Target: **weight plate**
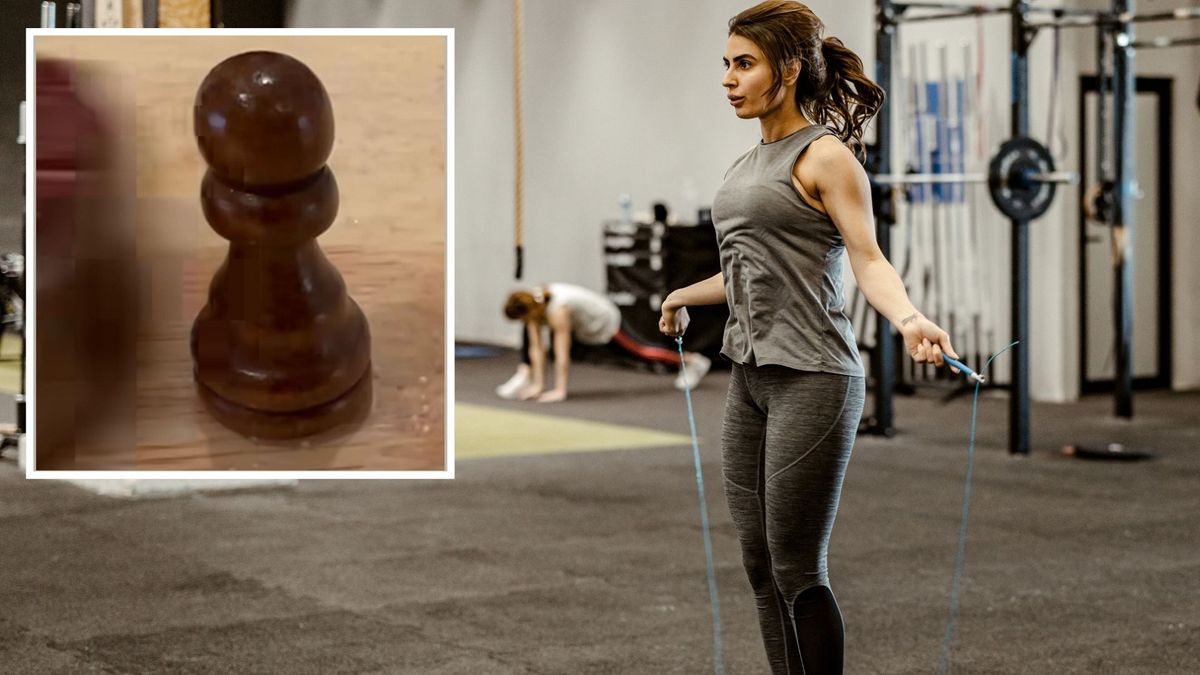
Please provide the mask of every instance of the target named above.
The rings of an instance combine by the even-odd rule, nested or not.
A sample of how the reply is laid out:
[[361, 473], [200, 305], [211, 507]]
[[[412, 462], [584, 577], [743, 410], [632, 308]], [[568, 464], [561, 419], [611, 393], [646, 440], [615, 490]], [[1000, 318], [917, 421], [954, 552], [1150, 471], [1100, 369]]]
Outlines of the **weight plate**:
[[1038, 218], [1046, 212], [1053, 200], [1056, 188], [1055, 183], [1032, 180], [1034, 175], [1054, 173], [1054, 164], [1049, 152], [1043, 145], [1028, 137], [1016, 137], [1004, 142], [989, 164], [989, 190], [993, 201], [999, 210], [1014, 220], [1028, 221]]

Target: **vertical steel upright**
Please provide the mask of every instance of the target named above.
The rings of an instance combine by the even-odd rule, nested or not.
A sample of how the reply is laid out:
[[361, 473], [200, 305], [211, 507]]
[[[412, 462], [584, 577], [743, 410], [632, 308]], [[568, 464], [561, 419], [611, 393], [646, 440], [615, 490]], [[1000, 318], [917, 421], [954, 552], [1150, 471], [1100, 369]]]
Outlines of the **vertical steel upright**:
[[[26, 181], [22, 180], [21, 262], [22, 294], [20, 332], [22, 341], [20, 359], [20, 382], [18, 392], [15, 396], [16, 412], [16, 435], [20, 437], [26, 433], [26, 398], [27, 394], [26, 383], [27, 354], [32, 346], [29, 334], [29, 321], [27, 309], [30, 295], [33, 289], [27, 270], [29, 263], [26, 231], [28, 222], [29, 196], [26, 192]], [[26, 102], [22, 100], [19, 110], [19, 127], [18, 144], [25, 146], [28, 142], [26, 134], [28, 112]], [[26, 166], [26, 174], [34, 168]]]
[[[891, 0], [877, 0], [876, 63], [876, 82], [885, 92], [884, 102], [876, 117], [877, 123], [876, 143], [879, 160], [876, 172], [880, 174], [891, 173], [892, 129], [890, 94], [893, 90], [892, 66], [896, 26], [895, 11]], [[873, 427], [870, 431], [891, 437], [894, 433], [893, 389], [896, 365], [896, 357], [890, 322], [877, 312], [875, 347], [872, 352], [871, 367], [875, 381]], [[887, 218], [876, 218], [876, 234], [877, 242], [884, 256], [890, 259], [890, 223]]]
[[[1031, 346], [1029, 340], [1029, 220], [1011, 219], [1011, 327], [1013, 339], [1021, 343], [1012, 353], [1009, 426], [1009, 454], [1029, 455], [1030, 450], [1030, 432], [1029, 357]], [[1027, 137], [1029, 129], [1029, 99], [1028, 52], [1034, 34], [1026, 21], [1029, 9], [1028, 0], [1013, 0], [1010, 8], [1011, 22], [1011, 129], [1013, 137]]]
[[1113, 169], [1114, 195], [1112, 233], [1114, 272], [1114, 334], [1116, 359], [1114, 413], [1118, 417], [1129, 418], [1133, 416], [1132, 391], [1133, 384], [1132, 365], [1133, 274], [1135, 233], [1134, 190], [1135, 167], [1133, 138], [1135, 92], [1133, 24], [1120, 18], [1134, 12], [1134, 0], [1113, 0], [1112, 11], [1116, 21], [1112, 26], [1113, 72], [1113, 137], [1115, 141]]

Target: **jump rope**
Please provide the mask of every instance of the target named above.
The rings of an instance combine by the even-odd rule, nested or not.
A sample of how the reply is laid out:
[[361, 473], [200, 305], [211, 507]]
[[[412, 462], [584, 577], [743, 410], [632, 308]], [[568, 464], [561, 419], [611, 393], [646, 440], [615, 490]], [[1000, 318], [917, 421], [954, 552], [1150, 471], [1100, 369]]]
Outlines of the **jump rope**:
[[693, 454], [706, 560], [706, 568], [713, 627], [714, 674], [720, 675], [724, 674], [719, 602], [714, 568], [710, 529], [706, 502], [696, 426], [691, 391], [691, 384], [687, 379], [682, 336], [677, 336], [676, 341], [680, 359], [681, 378], [684, 382]]
[[[948, 672], [950, 651], [953, 637], [962, 570], [964, 565], [969, 504], [973, 472], [978, 402], [982, 385], [986, 382], [986, 378], [959, 361], [943, 354], [944, 363], [957, 369], [970, 380], [975, 382], [975, 390], [973, 395], [967, 463], [957, 548], [951, 586], [950, 603], [937, 675]], [[710, 528], [707, 510], [695, 419], [690, 384], [687, 379], [682, 336], [677, 336], [676, 341], [680, 359], [680, 368], [685, 387], [689, 423], [706, 560], [706, 568], [713, 628], [713, 668], [716, 675], [724, 674], [719, 602], [714, 568]], [[991, 356], [983, 368], [985, 372], [996, 358], [1019, 343], [1015, 341]]]

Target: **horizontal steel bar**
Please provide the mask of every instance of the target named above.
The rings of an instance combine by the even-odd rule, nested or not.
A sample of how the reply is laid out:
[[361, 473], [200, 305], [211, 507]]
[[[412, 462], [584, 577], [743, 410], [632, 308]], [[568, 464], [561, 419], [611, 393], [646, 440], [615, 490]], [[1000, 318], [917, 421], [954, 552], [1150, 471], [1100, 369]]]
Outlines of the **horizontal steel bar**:
[[945, 173], [943, 174], [884, 174], [874, 175], [870, 178], [875, 182], [881, 184], [953, 184], [976, 183], [988, 183], [988, 175], [980, 173]]
[[1056, 171], [1044, 174], [1036, 174], [1031, 178], [1035, 181], [1060, 184], [1068, 184], [1073, 185], [1079, 183], [1080, 177], [1079, 172], [1067, 171]]
[[1144, 14], [1132, 13], [1123, 13], [1115, 16], [1116, 21], [1122, 23], [1128, 22], [1132, 23], [1166, 21], [1186, 19], [1196, 19], [1200, 18], [1200, 7], [1182, 7], [1169, 11]]
[[1007, 13], [1008, 9], [1001, 9], [997, 10], [971, 11], [938, 13], [922, 15], [906, 16], [898, 17], [894, 19], [894, 23], [899, 24], [905, 24], [931, 21], [972, 17], [991, 14], [998, 14]]
[[1030, 21], [1028, 25], [1034, 28], [1057, 27], [1063, 28], [1074, 27], [1115, 26], [1124, 23], [1137, 23], [1160, 22], [1191, 19], [1200, 19], [1200, 7], [1181, 7], [1174, 10], [1144, 14], [1130, 13], [1124, 13], [1116, 15], [1105, 13], [1092, 17], [1084, 15], [1067, 16], [1051, 20]]
[[1048, 20], [1036, 20], [1028, 22], [1028, 26], [1039, 29], [1044, 28], [1086, 28], [1099, 26], [1110, 22], [1110, 20], [1096, 17], [1080, 16], [1071, 16]]
[[1200, 37], [1191, 37], [1175, 38], [1159, 37], [1149, 40], [1132, 42], [1131, 46], [1136, 49], [1146, 49], [1161, 48], [1181, 46], [1200, 46]]
[[[915, 174], [886, 174], [874, 175], [870, 178], [876, 183], [896, 185], [901, 184], [955, 184], [986, 183], [990, 180], [987, 174], [979, 173], [961, 173]], [[1061, 171], [1032, 175], [1032, 180], [1039, 182], [1073, 184], [1079, 182], [1079, 174], [1075, 172]]]
[[1030, 6], [1026, 10], [1032, 14], [1038, 13], [1047, 14], [1055, 14], [1061, 16], [1079, 16], [1096, 17], [1104, 14], [1106, 10], [1099, 10], [1063, 7], [1037, 6]]
[[892, 5], [898, 10], [902, 10], [911, 8], [916, 9], [934, 9], [952, 11], [977, 12], [1006, 12], [1011, 10], [1007, 5], [991, 5], [945, 2], [934, 2], [918, 1], [916, 2], [896, 2]]

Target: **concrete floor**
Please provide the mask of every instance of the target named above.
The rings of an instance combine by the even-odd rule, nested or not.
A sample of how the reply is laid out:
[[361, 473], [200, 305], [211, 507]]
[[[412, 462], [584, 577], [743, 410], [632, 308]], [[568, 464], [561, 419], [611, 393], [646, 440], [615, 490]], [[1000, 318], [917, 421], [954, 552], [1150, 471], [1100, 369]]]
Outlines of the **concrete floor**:
[[[135, 501], [95, 497], [63, 483], [23, 481], [11, 464], [0, 463], [0, 667], [3, 673], [711, 673], [711, 630], [690, 449], [686, 446], [461, 461], [455, 481], [304, 481], [299, 487]], [[983, 400], [966, 566], [953, 656], [954, 673], [1197, 673], [1200, 665], [1200, 394], [1141, 394], [1135, 422], [1110, 421], [1108, 399], [1034, 408], [1035, 451], [1029, 459], [1009, 459], [1005, 450], [1005, 400]], [[896, 400], [902, 435], [894, 440], [861, 437], [850, 467], [830, 553], [831, 580], [846, 620], [846, 673], [932, 673], [936, 668], [946, 615], [964, 473], [969, 400], [944, 405], [929, 396]], [[573, 399], [551, 407], [495, 401], [489, 392], [510, 373], [512, 358], [457, 362], [459, 400], [688, 433], [684, 403], [667, 376], [585, 366], [573, 370]], [[696, 392], [725, 635], [726, 673], [763, 673], [765, 668], [750, 595], [721, 491], [717, 445], [726, 373], [717, 371]], [[1115, 440], [1159, 453], [1155, 461], [1133, 464], [1087, 462], [1060, 457], [1061, 444]]]

